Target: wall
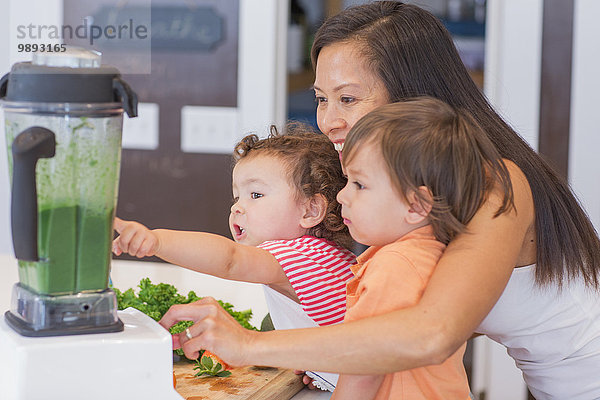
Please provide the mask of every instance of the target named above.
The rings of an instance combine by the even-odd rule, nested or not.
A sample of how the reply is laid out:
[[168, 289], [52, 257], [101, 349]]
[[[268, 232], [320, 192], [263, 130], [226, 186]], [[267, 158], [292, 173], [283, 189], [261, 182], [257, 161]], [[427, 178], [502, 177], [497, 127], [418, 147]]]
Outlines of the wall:
[[537, 149], [539, 128], [541, 49], [543, 0], [529, 0], [524, 2], [516, 0], [487, 0], [487, 17], [485, 55], [484, 92], [496, 109], [534, 149]]
[[598, 98], [600, 91], [600, 47], [598, 40], [600, 36], [600, 25], [597, 20], [600, 13], [600, 3], [596, 0], [576, 0], [575, 5], [571, 100], [571, 118], [569, 152], [569, 179], [572, 186], [588, 213], [597, 231], [600, 230], [600, 168], [598, 153], [600, 146], [600, 113], [598, 109], [600, 102]]
[[[484, 92], [492, 104], [497, 110], [533, 148], [537, 149], [539, 130], [540, 84], [542, 23], [543, 0], [487, 0], [484, 87]], [[527, 398], [526, 386], [513, 360], [508, 356], [504, 347], [485, 337], [479, 337], [474, 342], [474, 350], [472, 390], [478, 396], [485, 391], [485, 400], [523, 400]]]
[[[287, 3], [275, 0], [239, 0], [238, 88], [237, 105], [235, 110], [239, 132], [266, 132], [270, 123], [282, 124], [285, 118], [286, 103], [285, 96], [285, 48], [287, 17]], [[63, 0], [1, 0], [9, 12], [0, 14], [0, 22], [6, 22], [0, 24], [0, 51], [0, 71], [7, 73], [14, 62], [30, 59], [30, 55], [16, 52], [16, 44], [9, 41], [15, 36], [15, 28], [16, 24], [62, 25]], [[12, 246], [10, 232], [8, 171], [5, 151], [1, 150], [0, 158], [0, 253], [12, 253]], [[225, 199], [218, 206], [225, 210], [218, 232], [228, 233], [226, 218], [230, 201], [230, 187], [223, 183], [221, 190]], [[224, 180], [229, 180], [229, 158], [224, 150], [219, 157], [227, 158], [223, 172]], [[206, 205], [195, 202], [196, 209], [202, 209]], [[161, 214], [161, 209], [152, 209], [153, 214]], [[168, 202], [163, 202], [162, 207], [169, 207]], [[183, 197], [186, 193], [182, 192], [179, 196]], [[207, 188], [204, 192], [211, 193]]]
[[[485, 92], [492, 103], [506, 119], [531, 145], [534, 149], [538, 149], [540, 96], [541, 42], [543, 0], [488, 0], [486, 37]], [[600, 92], [600, 47], [597, 40], [600, 35], [600, 26], [597, 22], [597, 17], [600, 13], [600, 3], [595, 0], [575, 0], [571, 92], [571, 109], [568, 178], [598, 231], [600, 227], [600, 186], [597, 181], [600, 174], [597, 152], [600, 147], [600, 116], [597, 97]], [[474, 381], [472, 389], [475, 394], [485, 389], [487, 400], [526, 399], [522, 377], [503, 347], [483, 337], [475, 340]]]

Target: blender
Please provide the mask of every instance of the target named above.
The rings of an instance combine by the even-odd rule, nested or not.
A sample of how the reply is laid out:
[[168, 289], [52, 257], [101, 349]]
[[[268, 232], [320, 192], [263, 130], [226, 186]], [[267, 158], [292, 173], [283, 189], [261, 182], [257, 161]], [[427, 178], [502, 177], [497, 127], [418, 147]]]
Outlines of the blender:
[[[137, 96], [114, 67], [102, 65], [100, 52], [68, 47], [66, 52], [35, 53], [31, 62], [17, 63], [0, 81], [0, 105], [4, 110], [5, 127], [11, 185], [11, 222], [14, 253], [18, 263], [19, 282], [13, 286], [10, 308], [0, 320], [0, 388], [11, 398], [94, 398], [115, 397], [115, 389], [124, 396], [129, 392], [151, 398], [179, 398], [172, 386], [171, 336], [155, 322], [136, 310], [117, 311], [116, 295], [109, 287], [111, 248], [120, 166], [123, 111], [130, 117], [137, 117]], [[31, 385], [25, 377], [32, 371], [50, 362], [53, 373]], [[123, 380], [124, 370], [131, 371], [138, 379]]]
[[116, 68], [99, 65], [99, 54], [72, 50], [67, 54], [61, 53], [57, 55], [35, 54], [31, 63], [17, 63], [0, 84], [0, 95], [3, 99], [5, 130], [12, 187], [11, 196], [11, 220], [14, 252], [19, 264], [19, 283], [14, 286], [11, 309], [5, 315], [7, 323], [20, 334], [27, 336], [49, 336], [122, 331], [124, 326], [117, 316], [115, 295], [108, 287], [113, 218], [117, 199], [123, 110], [132, 118], [137, 115], [137, 99], [135, 94], [121, 78]]

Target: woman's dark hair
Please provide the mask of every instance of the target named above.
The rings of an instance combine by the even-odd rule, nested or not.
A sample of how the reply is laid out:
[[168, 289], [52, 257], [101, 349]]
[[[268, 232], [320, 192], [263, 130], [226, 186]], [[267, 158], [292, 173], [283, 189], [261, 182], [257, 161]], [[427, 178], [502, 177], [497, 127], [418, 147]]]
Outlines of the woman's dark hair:
[[368, 64], [385, 85], [391, 103], [418, 96], [430, 96], [440, 99], [455, 108], [468, 110], [482, 128], [503, 158], [513, 161], [524, 173], [530, 186], [534, 200], [537, 256], [536, 279], [538, 284], [543, 285], [555, 282], [560, 286], [565, 278], [570, 279], [581, 276], [587, 284], [596, 288], [600, 287], [600, 242], [596, 231], [572, 192], [565, 179], [560, 176], [497, 114], [470, 77], [457, 52], [450, 35], [440, 21], [430, 13], [416, 6], [394, 1], [379, 1], [349, 8], [327, 20], [316, 33], [311, 53], [312, 62], [315, 67], [321, 49], [331, 44], [343, 42], [350, 42], [358, 44]]
[[[503, 201], [496, 214], [500, 214], [514, 207], [510, 175], [495, 147], [476, 122], [465, 112], [460, 112], [441, 101], [430, 97], [420, 97], [382, 106], [364, 116], [353, 126], [346, 139], [343, 151], [342, 163], [346, 166], [366, 143], [374, 143], [384, 161], [387, 172], [399, 194], [408, 202], [408, 193], [414, 192], [418, 202], [430, 204], [431, 210], [428, 216], [436, 238], [446, 244], [458, 234], [465, 231], [466, 226], [484, 202], [489, 192], [498, 187], [503, 193]], [[417, 189], [424, 185], [431, 193], [431, 199]]]
[[341, 216], [341, 206], [336, 199], [337, 194], [346, 184], [346, 179], [343, 174], [339, 160], [339, 154], [326, 136], [316, 132], [311, 126], [297, 122], [287, 123], [284, 133], [280, 135], [275, 126], [271, 126], [269, 137], [261, 139], [255, 134], [247, 135], [236, 146], [233, 154], [234, 164], [243, 159], [263, 155], [272, 156], [281, 160], [285, 166], [288, 179], [296, 189], [298, 197], [311, 198], [318, 194], [322, 195], [328, 203], [325, 216], [319, 224], [308, 230], [307, 234], [316, 237], [332, 241], [345, 248], [351, 250], [353, 242], [348, 229]]

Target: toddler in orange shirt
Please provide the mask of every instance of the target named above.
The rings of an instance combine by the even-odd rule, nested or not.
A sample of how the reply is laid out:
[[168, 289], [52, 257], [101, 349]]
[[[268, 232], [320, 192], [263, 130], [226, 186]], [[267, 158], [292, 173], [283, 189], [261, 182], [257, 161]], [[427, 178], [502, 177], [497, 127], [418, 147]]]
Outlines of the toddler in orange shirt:
[[[448, 242], [457, 234], [466, 230], [465, 226], [483, 203], [489, 190], [511, 191], [507, 170], [498, 152], [472, 117], [433, 98], [422, 97], [380, 107], [363, 117], [348, 134], [342, 153], [342, 164], [349, 181], [336, 197], [342, 205], [342, 216], [356, 242], [370, 246], [358, 259], [358, 263], [352, 269], [355, 277], [347, 283], [347, 310], [344, 321], [352, 321], [412, 306], [418, 303], [432, 273]], [[382, 399], [469, 400], [469, 388], [463, 360], [464, 345], [443, 363], [385, 375], [371, 376], [341, 375], [332, 399]], [[513, 206], [507, 203], [500, 206], [501, 210]]]

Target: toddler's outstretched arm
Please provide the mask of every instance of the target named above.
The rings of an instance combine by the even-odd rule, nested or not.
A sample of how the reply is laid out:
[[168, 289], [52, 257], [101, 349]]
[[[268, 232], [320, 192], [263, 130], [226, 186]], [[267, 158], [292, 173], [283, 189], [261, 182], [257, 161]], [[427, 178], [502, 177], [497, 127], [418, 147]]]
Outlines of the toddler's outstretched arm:
[[115, 217], [114, 226], [119, 235], [113, 242], [113, 252], [117, 255], [124, 253], [138, 257], [156, 256], [168, 262], [193, 270], [207, 274], [231, 280], [268, 284], [281, 292], [295, 299], [296, 295], [280, 265], [273, 255], [267, 251], [259, 248], [239, 244], [227, 238], [217, 235], [208, 233], [160, 229], [150, 230], [140, 223], [133, 221], [126, 221]]

